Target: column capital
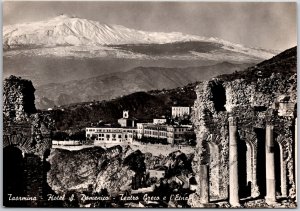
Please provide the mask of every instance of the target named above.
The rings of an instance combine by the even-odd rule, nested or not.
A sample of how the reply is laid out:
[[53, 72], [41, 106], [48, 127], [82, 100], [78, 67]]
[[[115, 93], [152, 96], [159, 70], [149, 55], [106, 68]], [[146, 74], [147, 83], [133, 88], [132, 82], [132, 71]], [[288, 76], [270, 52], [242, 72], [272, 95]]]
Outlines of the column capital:
[[266, 124], [267, 125], [274, 125], [275, 117], [275, 111], [272, 109], [268, 109], [266, 112], [265, 118]]
[[268, 126], [270, 129], [274, 129], [274, 124], [271, 122], [266, 122], [266, 130]]
[[230, 115], [228, 119], [229, 125], [230, 126], [237, 126], [237, 118], [233, 116]]
[[266, 127], [269, 126], [274, 127], [274, 122], [272, 118], [273, 117], [267, 117], [266, 120]]

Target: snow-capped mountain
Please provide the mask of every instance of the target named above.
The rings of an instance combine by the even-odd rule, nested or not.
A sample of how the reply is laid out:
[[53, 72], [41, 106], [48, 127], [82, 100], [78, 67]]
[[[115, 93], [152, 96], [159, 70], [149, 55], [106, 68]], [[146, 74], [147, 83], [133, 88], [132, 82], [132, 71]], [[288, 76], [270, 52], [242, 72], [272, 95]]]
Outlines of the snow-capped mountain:
[[[253, 48], [249, 48], [239, 44], [235, 44], [218, 38], [209, 38], [193, 35], [189, 35], [178, 32], [164, 33], [166, 32], [149, 32], [127, 28], [123, 26], [102, 24], [98, 22], [64, 15], [59, 16], [45, 21], [34, 22], [4, 26], [3, 31], [3, 42], [5, 50], [18, 49], [19, 51], [4, 52], [6, 56], [13, 56], [20, 53], [28, 55], [53, 56], [66, 56], [87, 57], [91, 58], [112, 56], [118, 58], [130, 58], [157, 59], [157, 55], [150, 54], [146, 52], [137, 52], [131, 48], [124, 48], [124, 45], [158, 45], [159, 49], [164, 48], [166, 44], [173, 44], [193, 42], [189, 48], [184, 47], [185, 52], [180, 51], [180, 55], [176, 52], [172, 55], [166, 55], [160, 54], [159, 57], [165, 57], [171, 59], [195, 59], [226, 60], [227, 56], [232, 57], [228, 52], [237, 53], [241, 56], [233, 55], [238, 61], [246, 59], [243, 57], [250, 57], [259, 60], [271, 58], [278, 52], [268, 50]], [[195, 51], [193, 47], [195, 42], [198, 47]], [[215, 53], [212, 56], [211, 52]], [[150, 46], [143, 46], [148, 48]]]
[[4, 68], [3, 76], [7, 77], [12, 74], [32, 80], [37, 89], [36, 96], [38, 108], [47, 108], [52, 106], [84, 101], [109, 99], [133, 92], [155, 89], [172, 88], [200, 80], [204, 80], [217, 75], [238, 71], [272, 57], [278, 52], [269, 50], [247, 47], [217, 38], [209, 38], [177, 32], [168, 33], [162, 32], [149, 32], [127, 28], [119, 25], [109, 25], [85, 19], [62, 15], [51, 19], [35, 22], [4, 26], [3, 31], [4, 56], [3, 63]]
[[4, 26], [4, 31], [3, 35], [4, 39], [4, 43], [10, 46], [19, 45], [51, 45], [49, 46], [58, 45], [110, 45], [125, 44], [166, 43], [175, 42], [198, 41], [206, 39], [198, 36], [186, 35], [178, 32], [168, 33], [148, 32], [130, 29], [120, 25], [112, 25], [102, 24], [98, 22], [64, 15], [59, 16], [45, 21]]

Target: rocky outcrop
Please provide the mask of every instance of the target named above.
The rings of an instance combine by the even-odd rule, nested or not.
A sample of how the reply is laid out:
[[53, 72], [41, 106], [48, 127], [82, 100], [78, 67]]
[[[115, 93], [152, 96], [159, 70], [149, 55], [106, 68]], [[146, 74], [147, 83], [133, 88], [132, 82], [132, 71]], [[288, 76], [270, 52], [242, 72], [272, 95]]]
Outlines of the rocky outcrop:
[[152, 169], [158, 166], [165, 166], [167, 169], [166, 177], [170, 177], [183, 174], [187, 174], [192, 172], [191, 165], [192, 156], [178, 151], [171, 153], [167, 156], [161, 156], [159, 161], [158, 157], [154, 156], [149, 153], [145, 154], [138, 150], [134, 151], [128, 146], [116, 146], [106, 149], [99, 147], [88, 148], [77, 151], [71, 151], [60, 149], [52, 149], [48, 160], [52, 166], [48, 174], [47, 181], [51, 188], [58, 194], [62, 194], [72, 190], [78, 192], [87, 191], [92, 185], [92, 190], [95, 194], [106, 188], [109, 194], [119, 193], [121, 191], [131, 191], [135, 185], [133, 183], [137, 177], [145, 175], [147, 170]]
[[271, 125], [274, 130], [274, 145], [271, 152], [275, 154], [275, 161], [276, 191], [278, 195], [294, 198], [295, 188], [295, 178], [294, 173], [295, 169], [295, 126], [297, 93], [296, 48], [292, 48], [275, 57], [245, 71], [229, 75], [224, 75], [205, 82], [200, 82], [196, 89], [197, 99], [194, 105], [192, 117], [198, 142], [193, 164], [193, 168], [198, 186], [195, 194], [191, 195], [189, 203], [194, 207], [201, 207], [200, 165], [209, 165], [209, 173], [208, 178], [210, 186], [209, 191], [209, 198], [224, 200], [228, 198], [229, 177], [229, 171], [231, 167], [229, 163], [229, 116], [234, 120], [231, 124], [236, 126], [237, 130], [238, 175], [239, 197], [264, 197], [266, 186], [265, 142], [266, 130], [266, 124]]
[[[94, 192], [100, 192], [101, 189], [107, 189], [110, 194], [121, 190], [130, 190], [131, 188], [132, 177], [140, 171], [144, 172], [146, 170], [137, 168], [143, 160], [143, 154], [132, 150], [127, 147], [116, 146], [108, 149], [104, 149], [100, 147], [96, 147], [84, 149], [77, 151], [71, 151], [59, 149], [52, 149], [48, 160], [51, 164], [51, 168], [48, 174], [48, 183], [56, 193], [64, 193], [69, 190], [76, 190], [76, 192], [87, 190], [91, 184]], [[135, 157], [129, 162], [124, 162], [131, 157]]]

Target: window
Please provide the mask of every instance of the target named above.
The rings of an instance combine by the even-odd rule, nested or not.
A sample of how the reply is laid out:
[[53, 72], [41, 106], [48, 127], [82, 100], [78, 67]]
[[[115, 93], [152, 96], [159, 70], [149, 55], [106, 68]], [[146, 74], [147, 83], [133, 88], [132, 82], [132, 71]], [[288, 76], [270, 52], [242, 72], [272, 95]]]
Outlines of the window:
[[226, 93], [225, 89], [222, 84], [214, 82], [211, 87], [211, 91], [213, 96], [212, 95], [212, 100], [214, 104], [215, 109], [217, 112], [222, 111], [226, 111], [225, 107], [226, 101]]
[[110, 137], [109, 133], [108, 135], [107, 133], [106, 138], [109, 139]]

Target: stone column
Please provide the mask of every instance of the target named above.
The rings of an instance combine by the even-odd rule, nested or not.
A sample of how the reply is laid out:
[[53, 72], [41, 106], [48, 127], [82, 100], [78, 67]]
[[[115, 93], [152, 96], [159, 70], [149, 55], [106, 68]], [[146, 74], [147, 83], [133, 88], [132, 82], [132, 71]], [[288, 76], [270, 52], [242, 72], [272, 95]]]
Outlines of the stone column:
[[239, 203], [239, 197], [238, 192], [239, 194], [238, 177], [238, 163], [237, 142], [237, 128], [236, 121], [233, 117], [229, 117], [228, 122], [229, 120], [229, 202], [233, 207], [241, 205]]
[[249, 143], [246, 142], [247, 149], [246, 156], [247, 160], [246, 161], [246, 167], [247, 171], [246, 169], [247, 175], [246, 174], [247, 179], [247, 183], [249, 182], [253, 183], [252, 170], [252, 165], [253, 167], [252, 160], [252, 149]]
[[257, 177], [256, 179], [257, 171], [257, 148], [253, 148], [253, 157], [252, 174], [252, 179], [253, 179], [252, 181], [253, 185], [251, 189], [251, 196], [254, 198], [258, 197], [260, 195], [259, 188], [257, 184]]
[[283, 197], [287, 197], [287, 175], [286, 168], [287, 164], [285, 160], [284, 162], [282, 149], [281, 150], [281, 167], [280, 165], [281, 171], [281, 196]]
[[273, 126], [268, 124], [266, 126], [266, 141], [265, 145], [266, 157], [266, 198], [265, 196], [266, 202], [267, 204], [271, 204], [276, 203], [276, 195], [275, 187], [276, 189], [275, 182], [275, 170], [274, 153], [274, 149], [273, 130]]
[[200, 165], [200, 203], [203, 204], [208, 204], [209, 202], [209, 170], [208, 165]]

